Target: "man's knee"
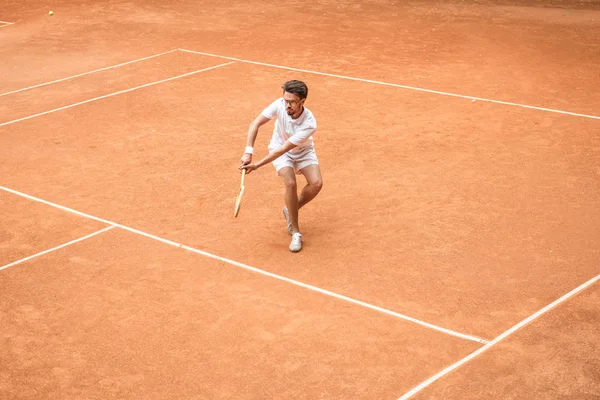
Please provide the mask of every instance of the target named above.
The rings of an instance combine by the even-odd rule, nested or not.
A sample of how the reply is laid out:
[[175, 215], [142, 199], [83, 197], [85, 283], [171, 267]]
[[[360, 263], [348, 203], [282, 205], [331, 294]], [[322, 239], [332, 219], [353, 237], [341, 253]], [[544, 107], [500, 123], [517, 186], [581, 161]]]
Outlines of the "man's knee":
[[306, 179], [308, 186], [314, 191], [320, 191], [323, 185], [323, 182], [319, 167], [318, 165], [311, 165], [302, 170], [302, 172]]
[[323, 182], [322, 178], [319, 177], [318, 179], [314, 180], [311, 184], [311, 186], [315, 187], [315, 189], [319, 191], [321, 190], [323, 186]]
[[308, 185], [314, 190], [318, 192], [319, 191], [320, 191], [323, 185], [323, 181], [321, 177], [320, 176], [316, 176], [314, 177], [313, 177], [309, 180], [307, 180]]
[[297, 188], [297, 183], [294, 175], [291, 176], [286, 176], [283, 178], [283, 182], [286, 189], [287, 190], [296, 190]]

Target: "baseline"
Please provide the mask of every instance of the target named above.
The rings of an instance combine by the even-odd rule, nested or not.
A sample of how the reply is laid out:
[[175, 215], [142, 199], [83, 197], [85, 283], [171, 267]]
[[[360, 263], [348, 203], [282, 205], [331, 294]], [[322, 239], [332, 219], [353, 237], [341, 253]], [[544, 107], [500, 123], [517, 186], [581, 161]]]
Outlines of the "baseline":
[[296, 68], [278, 65], [247, 60], [237, 58], [190, 50], [184, 49], [177, 49], [184, 52], [213, 57], [231, 60], [239, 62], [252, 64], [282, 69], [312, 74], [375, 84], [401, 88], [411, 90], [441, 95], [454, 97], [505, 105], [556, 113], [561, 114], [600, 120], [600, 116], [578, 113], [523, 104], [491, 99], [439, 91], [416, 87], [386, 82], [340, 75], [310, 70]]
[[523, 327], [574, 295], [580, 292], [600, 280], [600, 275], [597, 275], [559, 298], [545, 307], [521, 321], [492, 340], [480, 348], [433, 376], [423, 382], [405, 394], [398, 398], [398, 400], [405, 400], [410, 398], [414, 395], [430, 385], [434, 382], [466, 363]]
[[123, 229], [136, 234], [144, 236], [169, 245], [180, 248], [211, 258], [266, 276], [298, 286], [313, 291], [370, 309], [414, 323], [442, 333], [483, 344], [489, 343], [488, 340], [454, 331], [389, 310], [324, 289], [279, 275], [207, 252], [148, 233], [114, 222], [88, 214], [36, 197], [2, 186], [0, 186], [1, 190], [23, 197], [90, 219]]

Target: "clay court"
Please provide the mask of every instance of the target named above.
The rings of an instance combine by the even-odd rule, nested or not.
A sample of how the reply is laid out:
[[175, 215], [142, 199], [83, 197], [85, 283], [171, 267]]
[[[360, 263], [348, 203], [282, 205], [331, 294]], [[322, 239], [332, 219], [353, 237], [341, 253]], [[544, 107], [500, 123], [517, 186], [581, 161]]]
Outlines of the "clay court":
[[[579, 0], [368, 1], [264, 2], [253, 0], [168, 2], [64, 0], [10, 0], [0, 8], [0, 390], [0, 399], [600, 399], [600, 393], [600, 73], [600, 2]], [[283, 186], [270, 165], [248, 175], [240, 216], [232, 217], [240, 180], [238, 168], [250, 122], [280, 94], [283, 81], [301, 79], [310, 87], [306, 104], [320, 123], [314, 138], [324, 180], [323, 192], [299, 213], [305, 248], [293, 255], [282, 215]], [[261, 128], [256, 145], [256, 161], [266, 155], [273, 123]]]

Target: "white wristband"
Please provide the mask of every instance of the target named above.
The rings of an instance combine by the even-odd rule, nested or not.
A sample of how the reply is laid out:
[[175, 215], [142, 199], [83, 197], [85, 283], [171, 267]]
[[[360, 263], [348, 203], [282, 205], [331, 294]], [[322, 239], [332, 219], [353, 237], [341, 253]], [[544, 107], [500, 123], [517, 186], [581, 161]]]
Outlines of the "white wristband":
[[246, 146], [245, 149], [245, 154], [253, 154], [253, 149], [254, 151], [253, 147], [249, 146]]

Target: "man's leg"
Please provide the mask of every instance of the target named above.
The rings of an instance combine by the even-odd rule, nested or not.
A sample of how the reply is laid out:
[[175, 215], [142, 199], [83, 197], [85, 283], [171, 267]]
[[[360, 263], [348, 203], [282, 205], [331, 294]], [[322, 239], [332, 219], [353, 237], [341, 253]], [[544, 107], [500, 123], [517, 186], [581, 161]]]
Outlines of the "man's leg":
[[320, 169], [318, 164], [312, 164], [302, 169], [301, 172], [305, 177], [307, 181], [307, 185], [303, 189], [298, 199], [298, 209], [302, 207], [308, 203], [315, 198], [322, 188], [323, 182]]
[[292, 233], [299, 232], [298, 219], [298, 199], [296, 178], [294, 169], [290, 167], [284, 167], [278, 171], [279, 176], [281, 176], [283, 180], [285, 188], [285, 202], [292, 227]]

